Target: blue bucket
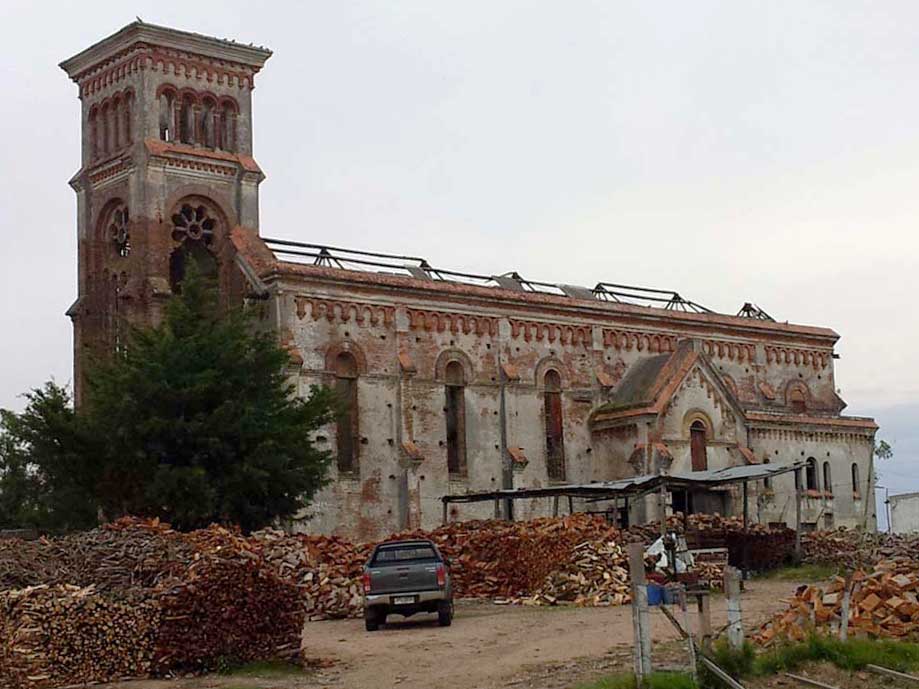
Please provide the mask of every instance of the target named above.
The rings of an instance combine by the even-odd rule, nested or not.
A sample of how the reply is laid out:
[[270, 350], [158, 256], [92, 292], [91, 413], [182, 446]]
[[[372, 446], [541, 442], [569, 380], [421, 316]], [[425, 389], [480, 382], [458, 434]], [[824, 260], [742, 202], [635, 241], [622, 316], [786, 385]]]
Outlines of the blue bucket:
[[663, 601], [664, 589], [665, 588], [657, 584], [651, 583], [647, 585], [647, 590], [648, 606], [659, 606]]

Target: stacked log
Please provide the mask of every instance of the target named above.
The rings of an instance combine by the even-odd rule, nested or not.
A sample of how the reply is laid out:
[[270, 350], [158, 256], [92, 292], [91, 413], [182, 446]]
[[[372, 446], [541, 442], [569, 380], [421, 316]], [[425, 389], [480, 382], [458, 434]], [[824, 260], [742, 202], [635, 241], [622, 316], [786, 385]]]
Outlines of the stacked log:
[[[904, 638], [919, 634], [919, 563], [907, 557], [881, 561], [871, 573], [858, 570], [851, 579], [848, 625], [849, 635], [863, 635], [875, 638]], [[777, 614], [761, 628], [754, 638], [759, 644], [766, 646], [785, 640], [802, 641], [810, 631], [824, 632], [838, 629], [842, 622], [843, 602], [847, 580], [837, 576], [831, 583], [823, 587], [804, 585], [798, 587], [786, 610]]]
[[599, 543], [585, 542], [575, 546], [568, 563], [547, 576], [542, 585], [526, 602], [537, 605], [556, 605], [563, 602], [572, 603], [577, 606], [605, 606], [626, 604], [631, 601], [627, 555], [615, 541], [608, 541]]
[[159, 609], [155, 602], [128, 603], [115, 601], [92, 588], [53, 584], [0, 593], [0, 687], [8, 688], [56, 686], [146, 676], [151, 669], [155, 636], [159, 620]]

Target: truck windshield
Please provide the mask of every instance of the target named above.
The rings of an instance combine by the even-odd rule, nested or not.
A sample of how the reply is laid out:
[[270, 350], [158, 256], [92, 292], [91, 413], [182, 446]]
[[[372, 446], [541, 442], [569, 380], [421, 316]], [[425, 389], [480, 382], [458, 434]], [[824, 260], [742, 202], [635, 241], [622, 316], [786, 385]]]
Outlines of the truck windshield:
[[399, 563], [422, 561], [438, 561], [437, 554], [432, 546], [423, 544], [414, 544], [410, 545], [385, 547], [379, 549], [374, 556], [372, 565], [383, 565]]

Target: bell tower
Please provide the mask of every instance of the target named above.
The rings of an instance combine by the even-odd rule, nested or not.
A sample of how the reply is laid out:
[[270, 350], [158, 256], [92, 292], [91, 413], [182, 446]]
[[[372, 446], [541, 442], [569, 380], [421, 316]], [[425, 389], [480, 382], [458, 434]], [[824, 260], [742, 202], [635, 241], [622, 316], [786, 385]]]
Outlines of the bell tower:
[[271, 54], [269, 50], [136, 21], [59, 65], [79, 87], [82, 129], [81, 168], [69, 182], [77, 194], [78, 298], [67, 312], [74, 324], [75, 395], [79, 403], [88, 354], [104, 354], [120, 345], [126, 323], [149, 324], [157, 322], [167, 297], [179, 289], [189, 256], [217, 279], [223, 299], [242, 299], [243, 279], [235, 268], [229, 235], [234, 229], [258, 234], [258, 188], [264, 176], [252, 155], [252, 94], [255, 77]]

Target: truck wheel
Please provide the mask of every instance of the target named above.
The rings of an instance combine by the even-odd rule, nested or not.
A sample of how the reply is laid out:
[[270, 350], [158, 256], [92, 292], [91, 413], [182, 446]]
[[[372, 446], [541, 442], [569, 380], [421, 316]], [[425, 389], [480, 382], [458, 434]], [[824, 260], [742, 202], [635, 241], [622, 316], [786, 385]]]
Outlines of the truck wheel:
[[378, 630], [381, 622], [380, 617], [375, 611], [369, 610], [365, 610], [365, 627], [366, 631], [371, 632]]
[[438, 622], [441, 627], [447, 627], [452, 624], [453, 612], [453, 606], [452, 601], [443, 601], [438, 604]]

